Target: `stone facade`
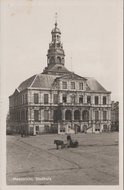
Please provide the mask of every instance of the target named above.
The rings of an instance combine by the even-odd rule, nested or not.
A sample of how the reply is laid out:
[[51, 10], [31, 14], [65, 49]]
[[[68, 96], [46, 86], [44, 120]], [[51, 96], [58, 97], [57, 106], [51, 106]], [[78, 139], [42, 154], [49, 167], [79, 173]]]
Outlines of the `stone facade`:
[[52, 41], [49, 46], [47, 57], [47, 66], [41, 74], [35, 75], [20, 84], [13, 94], [9, 98], [10, 103], [9, 107], [10, 113], [10, 125], [12, 130], [18, 133], [22, 132], [22, 131], [26, 134], [33, 134], [33, 135], [45, 133], [62, 133], [93, 132], [100, 132], [110, 130], [111, 126], [111, 92], [106, 90], [93, 78], [82, 77], [66, 69], [64, 65], [65, 61], [64, 55], [65, 56], [63, 48], [61, 41], [61, 32], [57, 27], [57, 23], [55, 23], [55, 27], [52, 31]]

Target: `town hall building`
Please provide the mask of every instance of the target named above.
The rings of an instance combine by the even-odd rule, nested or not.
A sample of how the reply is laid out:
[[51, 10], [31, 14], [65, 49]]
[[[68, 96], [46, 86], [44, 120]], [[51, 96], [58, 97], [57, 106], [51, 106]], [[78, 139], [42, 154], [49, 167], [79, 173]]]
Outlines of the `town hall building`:
[[111, 129], [111, 92], [106, 90], [98, 81], [93, 78], [80, 76], [73, 72], [68, 70], [65, 65], [65, 54], [61, 40], [61, 32], [58, 27], [56, 21], [54, 28], [51, 32], [52, 36], [51, 44], [50, 42], [47, 57], [47, 65], [44, 69], [42, 73], [32, 76], [20, 84], [14, 92], [9, 98], [10, 127], [13, 132], [20, 133], [22, 131], [26, 134], [33, 135], [47, 133], [57, 133], [61, 134], [66, 133], [91, 132], [91, 133], [107, 131]]

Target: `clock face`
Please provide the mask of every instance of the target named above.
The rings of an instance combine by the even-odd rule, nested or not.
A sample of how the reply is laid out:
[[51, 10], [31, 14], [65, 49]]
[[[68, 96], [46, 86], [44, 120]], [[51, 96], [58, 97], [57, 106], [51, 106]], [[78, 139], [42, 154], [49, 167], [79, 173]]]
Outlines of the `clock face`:
[[50, 62], [51, 63], [55, 63], [55, 61], [54, 57], [51, 57]]

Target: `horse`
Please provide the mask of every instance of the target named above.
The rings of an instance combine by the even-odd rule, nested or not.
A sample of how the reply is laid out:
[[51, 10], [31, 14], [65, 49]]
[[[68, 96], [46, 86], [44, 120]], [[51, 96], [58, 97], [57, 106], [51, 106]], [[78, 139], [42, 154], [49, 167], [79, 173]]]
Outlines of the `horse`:
[[61, 146], [61, 150], [64, 146], [64, 142], [61, 140], [54, 140], [54, 144], [56, 144], [56, 149], [60, 148], [58, 147]]

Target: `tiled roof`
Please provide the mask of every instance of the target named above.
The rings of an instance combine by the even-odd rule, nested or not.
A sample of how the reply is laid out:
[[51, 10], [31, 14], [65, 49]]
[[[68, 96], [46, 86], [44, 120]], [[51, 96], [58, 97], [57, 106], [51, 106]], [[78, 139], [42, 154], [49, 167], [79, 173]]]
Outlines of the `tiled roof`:
[[40, 74], [38, 75], [37, 75], [36, 79], [34, 81], [31, 86], [31, 87], [38, 88], [51, 88], [54, 81], [57, 77], [57, 75], [52, 75], [44, 74]]
[[19, 91], [22, 91], [31, 85], [36, 76], [37, 75], [33, 75], [33, 76], [29, 78], [20, 84], [18, 88]]
[[[17, 89], [20, 91], [22, 91], [29, 87], [36, 88], [42, 88], [51, 89], [53, 84], [56, 78], [57, 79], [62, 78], [62, 76], [46, 74], [41, 74], [43, 73], [36, 75], [33, 76], [21, 83]], [[91, 77], [87, 77], [83, 78], [82, 76], [82, 80], [86, 79], [87, 89], [85, 90], [89, 91], [100, 92], [107, 92], [106, 90], [98, 81]], [[63, 77], [66, 76], [66, 78], [69, 74], [67, 75], [63, 75]], [[75, 77], [80, 77], [77, 75], [75, 75]]]
[[98, 81], [91, 77], [84, 77], [88, 80], [86, 82], [89, 89], [88, 90], [92, 91], [105, 92], [106, 92], [106, 90]]
[[36, 75], [35, 75], [26, 80], [19, 85], [18, 90], [21, 91], [22, 91], [29, 87], [40, 88], [51, 88], [54, 81], [58, 76], [56, 75], [40, 74]]

